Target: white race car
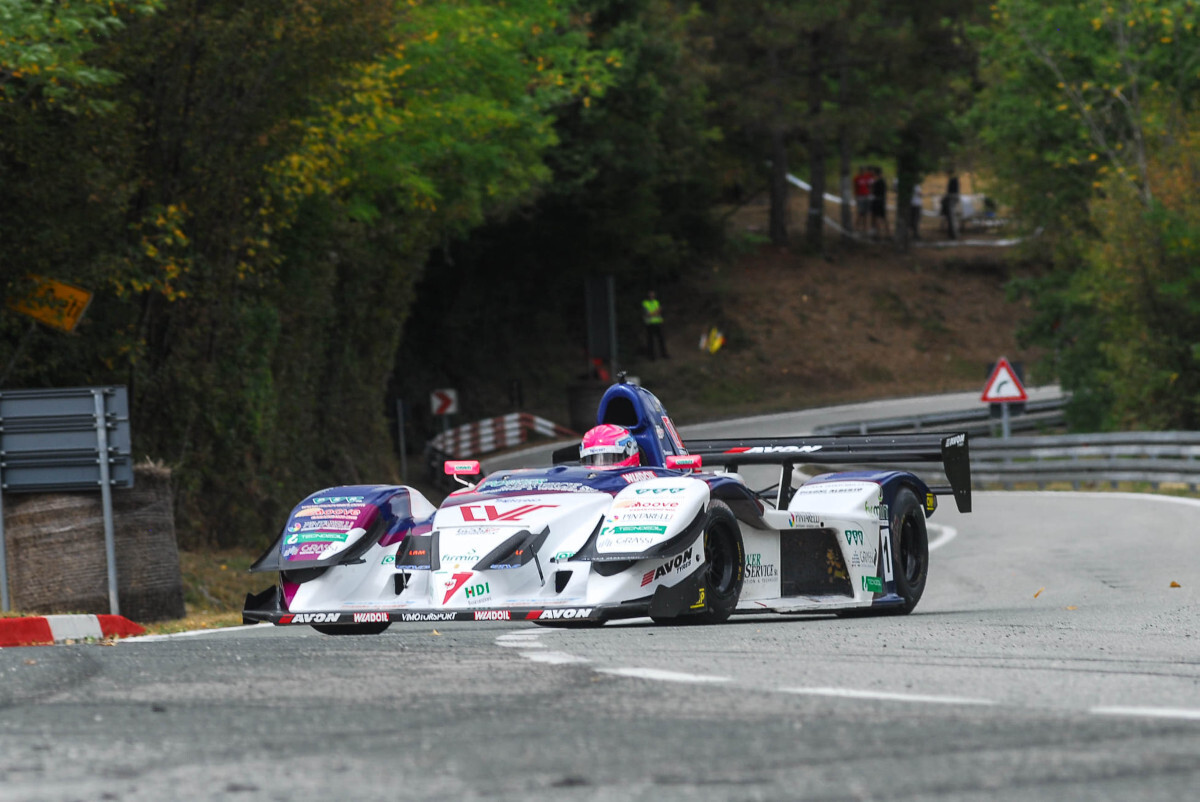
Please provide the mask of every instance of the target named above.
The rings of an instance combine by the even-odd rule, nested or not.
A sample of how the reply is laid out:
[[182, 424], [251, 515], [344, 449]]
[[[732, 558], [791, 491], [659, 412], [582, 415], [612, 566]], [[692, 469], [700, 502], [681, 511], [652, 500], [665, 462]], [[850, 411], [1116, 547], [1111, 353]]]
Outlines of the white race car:
[[[294, 509], [275, 543], [250, 570], [279, 572], [276, 585], [246, 598], [244, 621], [310, 625], [327, 634], [377, 634], [394, 621], [527, 620], [542, 624], [594, 625], [611, 619], [648, 616], [658, 622], [718, 623], [737, 613], [835, 612], [841, 614], [908, 613], [917, 605], [925, 586], [929, 562], [926, 518], [936, 510], [938, 494], [952, 494], [963, 513], [971, 508], [968, 443], [964, 433], [699, 441], [685, 447], [660, 401], [646, 389], [620, 381], [609, 388], [598, 406], [597, 423], [622, 425], [635, 437], [641, 465], [607, 470], [578, 464], [578, 448], [560, 450], [553, 467], [495, 472], [472, 486], [460, 477], [479, 475], [478, 462], [448, 460], [445, 470], [466, 484], [436, 508], [419, 491], [407, 486], [343, 486], [314, 492]], [[949, 484], [932, 488], [911, 472], [889, 469], [829, 473], [808, 478], [800, 465], [903, 463], [941, 462]], [[780, 482], [766, 492], [751, 491], [738, 471], [744, 466], [766, 464], [779, 467]]]

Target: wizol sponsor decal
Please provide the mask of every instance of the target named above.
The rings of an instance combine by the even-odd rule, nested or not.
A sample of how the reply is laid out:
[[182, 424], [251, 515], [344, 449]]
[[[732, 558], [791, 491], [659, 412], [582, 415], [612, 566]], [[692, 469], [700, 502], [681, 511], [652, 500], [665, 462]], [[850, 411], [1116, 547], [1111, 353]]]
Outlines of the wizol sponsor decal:
[[591, 617], [594, 608], [565, 608], [562, 609], [533, 610], [526, 614], [525, 620], [571, 620], [586, 619]]
[[506, 610], [488, 610], [486, 611], [476, 611], [474, 615], [474, 620], [479, 621], [507, 621], [511, 620], [511, 612]]
[[337, 613], [299, 613], [282, 616], [279, 621], [280, 624], [302, 624], [325, 623], [337, 623], [341, 618], [341, 614]]
[[653, 570], [646, 572], [643, 576], [641, 583], [643, 587], [669, 574], [674, 571], [680, 570], [690, 565], [692, 558], [692, 549], [690, 548], [683, 553]]
[[353, 614], [353, 623], [382, 623], [391, 621], [387, 612], [363, 612]]

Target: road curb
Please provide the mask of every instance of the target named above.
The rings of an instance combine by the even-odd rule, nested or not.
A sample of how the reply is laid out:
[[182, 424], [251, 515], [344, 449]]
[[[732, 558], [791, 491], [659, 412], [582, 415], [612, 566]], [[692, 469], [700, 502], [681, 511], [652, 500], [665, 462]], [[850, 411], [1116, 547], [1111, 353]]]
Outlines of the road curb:
[[12, 618], [0, 618], [0, 647], [46, 645], [65, 642], [69, 640], [100, 639], [111, 637], [126, 637], [145, 634], [145, 628], [121, 615], [50, 615], [43, 616]]

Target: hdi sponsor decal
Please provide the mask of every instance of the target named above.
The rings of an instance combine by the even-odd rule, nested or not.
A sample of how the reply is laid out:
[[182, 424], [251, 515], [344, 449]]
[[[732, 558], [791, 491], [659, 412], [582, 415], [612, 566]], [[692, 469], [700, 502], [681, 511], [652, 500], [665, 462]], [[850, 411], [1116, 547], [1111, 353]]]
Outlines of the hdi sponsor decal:
[[353, 614], [353, 623], [382, 623], [391, 621], [387, 612], [363, 612]]
[[594, 608], [565, 608], [563, 609], [533, 610], [526, 614], [525, 620], [557, 620], [586, 619], [591, 616]]

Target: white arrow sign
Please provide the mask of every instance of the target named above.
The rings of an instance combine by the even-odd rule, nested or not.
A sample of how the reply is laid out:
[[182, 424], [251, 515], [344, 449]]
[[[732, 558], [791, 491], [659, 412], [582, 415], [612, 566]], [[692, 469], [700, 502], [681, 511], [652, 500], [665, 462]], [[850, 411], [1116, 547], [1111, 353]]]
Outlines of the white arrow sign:
[[996, 364], [981, 396], [981, 401], [989, 403], [1000, 403], [1023, 402], [1029, 400], [1026, 391], [1013, 369], [1005, 357], [1001, 357]]

